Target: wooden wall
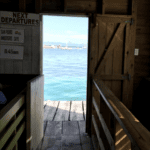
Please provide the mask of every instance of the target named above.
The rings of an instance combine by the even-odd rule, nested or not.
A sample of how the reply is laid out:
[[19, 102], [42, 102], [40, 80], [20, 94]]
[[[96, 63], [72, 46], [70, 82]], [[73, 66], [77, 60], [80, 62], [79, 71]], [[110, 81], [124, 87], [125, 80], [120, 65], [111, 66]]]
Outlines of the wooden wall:
[[20, 44], [16, 43], [15, 44], [10, 42], [11, 43], [7, 43], [1, 42], [0, 44], [8, 45], [23, 46], [24, 46], [23, 56], [23, 60], [11, 59], [0, 59], [0, 73], [5, 74], [40, 74], [40, 37], [40, 27], [38, 26], [33, 26], [27, 25], [29, 26], [17, 25], [10, 25], [0, 24], [0, 28], [6, 28], [19, 29], [23, 29], [24, 31], [24, 43]]
[[[138, 0], [137, 11], [137, 18], [136, 37], [135, 48], [138, 48], [139, 50], [139, 55], [134, 57], [135, 62], [134, 69], [134, 80], [133, 89], [134, 93], [133, 100], [133, 106], [132, 110], [133, 114], [137, 117], [144, 126], [146, 126], [147, 122], [147, 118], [142, 116], [147, 115], [147, 113], [150, 113], [149, 109], [148, 105], [149, 107], [148, 100], [149, 102], [149, 97], [146, 98], [144, 94], [146, 90], [150, 87], [145, 87], [149, 84], [143, 79], [150, 76], [150, 19], [149, 21], [150, 13], [150, 1], [148, 0], [141, 0], [143, 1]], [[150, 127], [146, 128], [150, 131]]]

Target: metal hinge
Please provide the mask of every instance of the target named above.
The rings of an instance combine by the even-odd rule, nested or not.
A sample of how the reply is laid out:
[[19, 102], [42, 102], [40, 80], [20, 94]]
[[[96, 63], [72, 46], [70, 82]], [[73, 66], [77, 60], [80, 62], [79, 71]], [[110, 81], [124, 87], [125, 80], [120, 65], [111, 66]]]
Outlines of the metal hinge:
[[131, 23], [129, 24], [133, 25], [133, 21], [134, 21], [132, 17], [130, 22], [130, 20], [125, 21], [125, 23]]

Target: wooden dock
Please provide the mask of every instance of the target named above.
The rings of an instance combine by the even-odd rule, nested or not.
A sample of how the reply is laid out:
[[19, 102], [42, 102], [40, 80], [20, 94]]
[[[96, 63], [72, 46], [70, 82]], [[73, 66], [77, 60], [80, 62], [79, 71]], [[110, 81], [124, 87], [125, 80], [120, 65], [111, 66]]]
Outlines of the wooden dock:
[[44, 122], [43, 128], [44, 132], [44, 136], [37, 149], [35, 150], [51, 150], [55, 149], [60, 150], [94, 150], [94, 147], [92, 143], [91, 139], [85, 132], [85, 127], [86, 105], [86, 101], [52, 101], [48, 100], [50, 101], [44, 101]]
[[95, 144], [94, 146], [91, 139], [85, 132], [85, 122], [84, 120], [82, 121], [48, 121], [44, 123], [44, 136], [37, 149], [35, 150], [94, 150], [95, 148]]
[[84, 120], [85, 122], [86, 118], [86, 101], [55, 101], [47, 100], [49, 101], [44, 101], [44, 121], [79, 121]]

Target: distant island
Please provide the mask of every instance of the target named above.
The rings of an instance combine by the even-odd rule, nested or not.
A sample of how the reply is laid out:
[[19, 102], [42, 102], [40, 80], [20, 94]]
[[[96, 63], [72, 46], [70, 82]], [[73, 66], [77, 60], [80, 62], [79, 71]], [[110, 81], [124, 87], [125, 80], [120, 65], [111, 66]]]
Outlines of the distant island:
[[82, 43], [82, 44], [68, 43], [53, 42], [44, 42], [43, 44], [43, 48], [53, 49], [57, 48], [58, 49], [70, 49], [68, 50], [75, 49], [87, 49], [87, 45]]

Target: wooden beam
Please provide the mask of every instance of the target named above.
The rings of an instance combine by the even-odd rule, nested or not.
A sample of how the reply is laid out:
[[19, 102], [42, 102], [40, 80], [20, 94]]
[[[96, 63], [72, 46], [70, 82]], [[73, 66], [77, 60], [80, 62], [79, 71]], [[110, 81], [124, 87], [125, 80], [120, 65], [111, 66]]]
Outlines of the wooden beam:
[[105, 0], [102, 0], [102, 14], [105, 14]]
[[104, 146], [101, 139], [99, 135], [99, 132], [98, 127], [94, 118], [94, 115], [92, 115], [92, 122], [96, 131], [96, 134], [98, 139], [99, 145], [101, 149], [101, 150], [105, 150]]
[[99, 117], [99, 121], [101, 122], [104, 132], [105, 133], [111, 148], [111, 150], [115, 150], [115, 146], [114, 141], [108, 128], [101, 114], [100, 113], [99, 109], [93, 96], [93, 104], [96, 110], [98, 117]]
[[93, 81], [95, 85], [100, 93], [102, 95], [103, 99], [114, 115], [126, 133], [131, 141], [135, 148], [143, 150], [149, 150], [150, 145], [149, 140], [150, 142], [150, 133], [139, 121], [127, 108], [113, 93], [108, 87], [103, 84], [102, 80], [97, 80]]
[[42, 0], [35, 0], [35, 12], [37, 13], [41, 13], [42, 11]]
[[118, 81], [123, 80], [128, 80], [129, 79], [129, 75], [124, 75], [126, 74], [122, 75], [116, 74], [111, 75], [107, 74], [105, 75], [99, 74], [97, 74], [92, 78], [96, 79], [97, 78], [103, 80], [120, 80]]
[[22, 12], [26, 12], [26, 0], [19, 0], [19, 11]]
[[91, 87], [90, 82], [90, 77], [92, 65], [91, 67], [92, 63], [91, 65], [91, 32], [92, 28], [91, 25], [92, 19], [93, 18], [89, 17], [88, 30], [88, 62], [87, 67], [88, 65], [87, 72], [87, 91], [86, 95], [87, 93], [86, 104], [86, 109], [87, 107], [86, 112], [86, 133], [91, 134], [90, 128], [91, 122], [92, 121], [90, 117], [89, 116], [91, 115], [91, 111], [90, 104], [91, 104], [90, 97], [90, 92], [91, 88], [90, 85]]
[[[98, 68], [103, 61], [104, 59], [108, 58], [111, 53], [111, 52], [115, 47], [117, 45], [117, 41], [122, 39], [120, 39], [120, 34], [123, 32], [121, 32], [125, 26], [125, 23], [121, 23], [123, 24], [120, 24], [115, 34], [114, 35], [112, 40], [107, 49], [107, 51], [104, 51], [103, 55], [99, 61], [95, 69], [95, 74], [97, 72]], [[119, 42], [121, 42], [120, 40]]]
[[64, 11], [66, 14], [67, 10], [67, 0], [64, 0]]

